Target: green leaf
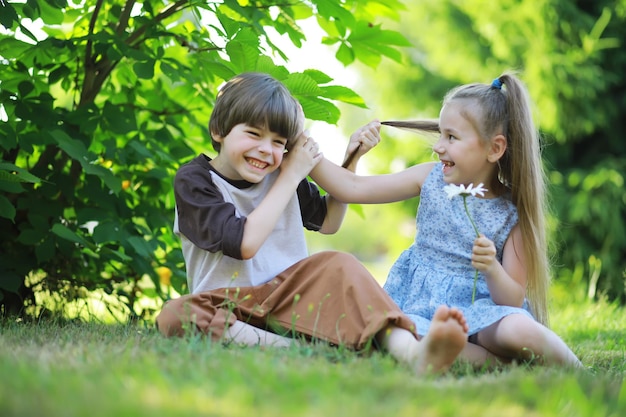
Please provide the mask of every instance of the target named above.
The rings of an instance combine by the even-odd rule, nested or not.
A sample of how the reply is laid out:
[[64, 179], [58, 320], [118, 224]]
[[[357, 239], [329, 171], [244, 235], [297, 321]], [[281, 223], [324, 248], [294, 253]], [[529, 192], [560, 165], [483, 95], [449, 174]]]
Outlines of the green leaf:
[[332, 78], [326, 74], [318, 70], [314, 69], [308, 69], [304, 71], [302, 73], [311, 78], [318, 84], [326, 84], [334, 80]]
[[0, 22], [5, 28], [10, 30], [13, 26], [13, 22], [19, 22], [19, 18], [12, 4], [8, 3], [3, 3], [1, 7], [2, 11], [0, 14]]
[[345, 22], [344, 25], [349, 26], [354, 25], [355, 21], [353, 14], [348, 10], [341, 6], [342, 3], [334, 0], [314, 0], [313, 2], [316, 4], [319, 15], [324, 18], [331, 19], [337, 22]]
[[[17, 148], [17, 136], [15, 131], [15, 127], [7, 123], [2, 123], [0, 126], [0, 136], [4, 139], [0, 143], [0, 147], [1, 147], [8, 151]], [[5, 112], [7, 109], [6, 104], [4, 104], [5, 108]], [[4, 101], [1, 96], [0, 101]]]
[[33, 211], [29, 211], [28, 216], [29, 223], [36, 229], [45, 230], [46, 234], [49, 229], [49, 225], [47, 217], [37, 213]]
[[325, 87], [320, 87], [323, 96], [330, 99], [335, 100], [354, 105], [360, 107], [367, 108], [364, 99], [357, 94], [349, 88], [341, 86], [329, 86]]
[[23, 14], [33, 21], [39, 18], [40, 12], [40, 8], [35, 0], [26, 0], [26, 4], [24, 4], [22, 11]]
[[128, 146], [134, 150], [141, 156], [144, 158], [148, 159], [152, 159], [154, 158], [154, 154], [143, 144], [137, 140], [133, 140], [129, 142], [127, 146]]
[[323, 121], [330, 124], [337, 124], [340, 116], [340, 110], [332, 103], [317, 97], [306, 96], [302, 96], [297, 98], [302, 106], [307, 119]]
[[295, 3], [293, 4], [292, 4], [291, 8], [293, 12], [293, 16], [295, 20], [303, 20], [308, 18], [314, 16], [313, 12], [309, 6], [301, 3]]
[[[227, 37], [230, 38], [234, 36], [239, 30], [241, 26], [241, 22], [235, 20], [231, 18], [222, 12], [222, 7], [218, 7], [215, 14], [220, 23], [222, 27], [226, 32]], [[218, 32], [222, 31], [214, 26]]]
[[317, 96], [320, 94], [321, 90], [316, 81], [311, 77], [307, 74], [303, 73], [295, 73], [289, 75], [287, 79], [282, 80], [285, 85], [290, 91], [293, 94], [297, 96], [305, 95], [306, 96]]
[[38, 177], [31, 174], [26, 170], [15, 165], [7, 162], [0, 162], [0, 181], [17, 182], [25, 182], [39, 184], [42, 180]]
[[[303, 108], [306, 117], [312, 120], [324, 121], [331, 124], [336, 124], [339, 119], [340, 113], [339, 109], [332, 103], [322, 98], [324, 91], [308, 73], [293, 73], [287, 78], [282, 80], [285, 85], [299, 101]], [[319, 73], [313, 73], [313, 75], [319, 75]], [[330, 89], [331, 93], [335, 90]], [[345, 93], [346, 97], [349, 95]]]
[[42, 229], [34, 229], [31, 228], [22, 230], [17, 239], [17, 241], [26, 245], [33, 245], [40, 242], [47, 233], [49, 231]]
[[66, 152], [69, 156], [80, 163], [89, 162], [89, 154], [85, 146], [81, 141], [73, 139], [67, 135], [67, 133], [63, 131], [55, 129], [50, 132], [50, 135], [54, 138], [56, 142], [62, 150]]
[[58, 130], [54, 130], [49, 133], [56, 141], [61, 149], [67, 153], [70, 157], [79, 162], [85, 173], [100, 177], [112, 192], [118, 193], [122, 187], [122, 181], [113, 175], [112, 172], [102, 166], [93, 164], [89, 153], [81, 141], [70, 138], [64, 131]]
[[52, 70], [48, 76], [48, 81], [50, 84], [54, 84], [60, 80], [64, 79], [69, 76], [71, 72], [70, 69], [65, 65], [63, 64]]
[[119, 250], [113, 250], [109, 248], [105, 247], [101, 250], [101, 254], [106, 255], [112, 257], [122, 262], [127, 262], [132, 261], [133, 258], [127, 255], [121, 251]]
[[61, 25], [64, 21], [64, 10], [67, 6], [67, 1], [63, 0], [58, 0], [54, 1], [38, 1], [37, 4], [40, 8], [40, 15], [43, 21], [45, 21], [49, 25]]
[[124, 135], [137, 130], [137, 123], [135, 110], [129, 107], [116, 105], [112, 103], [106, 102], [102, 111], [102, 119], [106, 128], [110, 129], [113, 133], [122, 134]]
[[325, 38], [329, 39], [333, 39], [332, 44], [338, 42], [341, 38], [341, 37], [345, 36], [345, 32], [340, 32], [339, 29], [345, 29], [335, 25], [335, 22], [318, 16], [316, 19], [317, 23], [322, 30], [327, 33], [328, 37]]
[[150, 298], [155, 299], [159, 297], [159, 295], [156, 290], [157, 289], [151, 288], [142, 288], [142, 295], [147, 297]]
[[279, 80], [284, 78], [289, 75], [289, 71], [285, 68], [281, 66], [277, 66], [270, 58], [264, 55], [260, 55], [257, 61], [255, 71], [261, 72], [270, 74]]
[[[26, 191], [24, 187], [21, 184], [21, 182], [8, 181], [4, 181], [0, 180], [0, 191], [4, 191], [10, 193], [17, 194], [22, 193]], [[2, 176], [3, 171], [0, 171], [0, 176]], [[13, 175], [8, 173], [7, 173], [7, 175]]]
[[8, 219], [14, 222], [15, 217], [16, 213], [16, 209], [6, 197], [2, 195], [0, 195], [0, 216]]
[[351, 48], [349, 47], [344, 43], [342, 43], [338, 49], [338, 50], [335, 56], [340, 62], [346, 66], [352, 63], [355, 59], [355, 55]]
[[134, 63], [133, 68], [138, 78], [147, 79], [152, 79], [154, 76], [154, 67], [155, 63], [154, 60], [143, 61]]
[[66, 240], [83, 245], [83, 246], [88, 247], [89, 243], [82, 237], [78, 235], [74, 232], [65, 226], [59, 223], [57, 223], [52, 226], [51, 232], [60, 237]]
[[138, 236], [132, 236], [127, 239], [127, 241], [138, 254], [143, 257], [148, 258], [152, 257], [154, 248], [152, 248], [150, 244], [143, 238]]
[[159, 63], [159, 67], [162, 72], [169, 78], [174, 82], [176, 82], [182, 79], [184, 72], [178, 69], [177, 66], [171, 65], [165, 60]]
[[402, 53], [394, 46], [403, 46], [407, 47], [412, 45], [405, 37], [395, 31], [381, 30], [380, 25], [370, 25], [360, 21], [348, 38], [349, 43], [356, 59], [373, 68], [379, 64], [383, 56], [387, 57], [397, 62], [402, 62]]
[[121, 232], [120, 225], [116, 223], [106, 221], [98, 224], [94, 229], [93, 234], [93, 238], [95, 242], [99, 244], [109, 242], [115, 242], [119, 241], [122, 234]]
[[108, 169], [100, 165], [92, 164], [86, 164], [82, 166], [85, 172], [85, 173], [93, 175], [100, 177], [111, 190], [117, 193], [121, 190], [122, 184], [120, 179], [114, 176], [112, 172]]
[[24, 98], [28, 96], [32, 91], [34, 91], [35, 87], [32, 82], [28, 81], [23, 81], [18, 84], [18, 89], [20, 96], [20, 97]]
[[239, 72], [251, 71], [255, 69], [260, 53], [258, 49], [247, 44], [236, 41], [230, 41], [226, 47], [226, 50], [232, 63]]

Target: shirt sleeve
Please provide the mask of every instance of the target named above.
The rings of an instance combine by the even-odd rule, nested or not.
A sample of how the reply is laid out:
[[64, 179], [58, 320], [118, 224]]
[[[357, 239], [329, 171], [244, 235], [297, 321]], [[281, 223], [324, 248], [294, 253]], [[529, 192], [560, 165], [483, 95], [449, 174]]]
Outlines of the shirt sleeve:
[[300, 183], [297, 189], [297, 193], [299, 201], [301, 214], [304, 227], [309, 230], [315, 231], [319, 231], [321, 228], [327, 213], [326, 196], [321, 196], [318, 186], [314, 183], [310, 182], [305, 178]]
[[237, 216], [234, 205], [225, 201], [222, 194], [213, 181], [209, 170], [196, 161], [192, 161], [181, 167], [176, 174], [174, 182], [174, 188], [178, 217], [178, 226], [181, 233], [195, 245], [200, 248], [212, 252], [222, 251], [225, 255], [241, 260], [241, 245], [246, 218]]

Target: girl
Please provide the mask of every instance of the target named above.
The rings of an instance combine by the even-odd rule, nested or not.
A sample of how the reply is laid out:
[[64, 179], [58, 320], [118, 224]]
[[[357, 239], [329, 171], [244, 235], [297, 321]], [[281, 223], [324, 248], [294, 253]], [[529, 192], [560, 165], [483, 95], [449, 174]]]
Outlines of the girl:
[[[313, 179], [336, 198], [345, 202], [364, 203], [384, 203], [420, 196], [417, 218], [417, 234], [411, 247], [402, 253], [391, 269], [384, 288], [416, 325], [418, 334], [427, 334], [435, 307], [442, 304], [458, 307], [465, 315], [469, 328], [469, 342], [459, 356], [478, 366], [501, 361], [540, 359], [543, 363], [581, 366], [580, 361], [559, 337], [548, 328], [547, 299], [549, 272], [546, 241], [544, 180], [538, 134], [532, 120], [528, 94], [522, 82], [512, 74], [503, 74], [490, 84], [473, 84], [457, 87], [445, 97], [438, 122], [383, 122], [389, 126], [439, 132], [439, 138], [433, 148], [440, 162], [419, 164], [399, 173], [377, 176], [357, 176], [346, 170], [335, 169], [323, 161], [310, 173]], [[468, 208], [481, 234], [478, 238], [467, 216], [462, 198], [448, 198], [444, 189], [445, 184], [482, 184], [487, 189], [482, 198], [467, 198]], [[475, 270], [479, 271], [475, 301], [472, 296]]]

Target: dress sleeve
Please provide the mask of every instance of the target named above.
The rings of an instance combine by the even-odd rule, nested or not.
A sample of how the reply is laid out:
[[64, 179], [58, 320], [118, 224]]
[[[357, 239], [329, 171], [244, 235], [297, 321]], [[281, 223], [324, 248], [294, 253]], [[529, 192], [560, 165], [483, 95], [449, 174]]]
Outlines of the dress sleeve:
[[174, 181], [174, 188], [178, 219], [178, 225], [180, 232], [196, 246], [210, 252], [217, 252], [222, 251], [225, 255], [241, 260], [241, 245], [246, 218], [237, 215], [233, 204], [225, 201], [222, 194], [213, 181], [209, 170], [204, 167], [195, 160], [179, 168]]
[[303, 224], [306, 229], [314, 231], [319, 231], [321, 228], [327, 213], [326, 197], [321, 195], [319, 189], [316, 184], [309, 182], [306, 178], [301, 181], [297, 189], [297, 192]]

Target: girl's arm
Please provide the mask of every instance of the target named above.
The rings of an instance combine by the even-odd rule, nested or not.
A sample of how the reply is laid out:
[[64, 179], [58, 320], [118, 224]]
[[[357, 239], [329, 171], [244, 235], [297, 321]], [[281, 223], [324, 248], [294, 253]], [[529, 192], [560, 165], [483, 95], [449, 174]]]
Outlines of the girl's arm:
[[405, 200], [419, 195], [423, 183], [436, 163], [432, 162], [415, 165], [397, 173], [371, 176], [360, 176], [346, 169], [340, 167], [323, 158], [310, 173], [312, 179], [335, 199], [345, 203], [378, 204]]
[[520, 228], [517, 224], [512, 230], [504, 246], [502, 265], [497, 261], [495, 246], [492, 241], [482, 235], [475, 240], [472, 257], [472, 266], [484, 273], [491, 296], [495, 303], [501, 305], [508, 305], [516, 307], [522, 307], [526, 293], [527, 273], [524, 258], [524, 251]]
[[[351, 135], [350, 140], [346, 149], [346, 154], [344, 158], [348, 163], [344, 163], [346, 169], [354, 173], [356, 169], [358, 161], [361, 157], [379, 143], [380, 139], [379, 131], [381, 123], [375, 120], [357, 130]], [[323, 234], [332, 234], [338, 231], [344, 219], [347, 208], [346, 204], [334, 198], [329, 193], [326, 197], [327, 213], [322, 226], [319, 232]]]

